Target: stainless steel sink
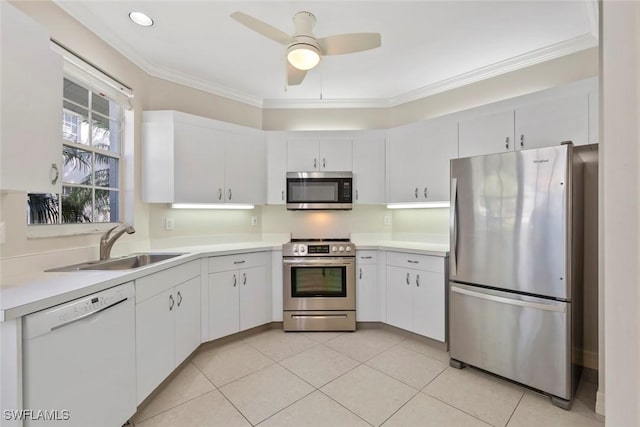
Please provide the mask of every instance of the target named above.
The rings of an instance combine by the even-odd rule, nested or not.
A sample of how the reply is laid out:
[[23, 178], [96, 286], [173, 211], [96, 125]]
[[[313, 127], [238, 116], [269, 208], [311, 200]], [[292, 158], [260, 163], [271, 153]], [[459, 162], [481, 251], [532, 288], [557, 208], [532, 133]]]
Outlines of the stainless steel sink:
[[66, 272], [75, 271], [98, 270], [125, 270], [138, 268], [183, 255], [182, 253], [142, 253], [124, 257], [93, 261], [46, 270], [48, 272]]

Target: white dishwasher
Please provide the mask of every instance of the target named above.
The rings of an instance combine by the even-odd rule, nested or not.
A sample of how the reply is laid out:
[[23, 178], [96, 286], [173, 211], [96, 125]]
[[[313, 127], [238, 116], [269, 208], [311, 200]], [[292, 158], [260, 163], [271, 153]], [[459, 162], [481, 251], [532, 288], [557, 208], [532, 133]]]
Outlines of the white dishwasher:
[[24, 424], [25, 426], [114, 427], [122, 426], [136, 412], [135, 351], [135, 311], [133, 282], [130, 282], [26, 316], [23, 320], [23, 408], [28, 411]]

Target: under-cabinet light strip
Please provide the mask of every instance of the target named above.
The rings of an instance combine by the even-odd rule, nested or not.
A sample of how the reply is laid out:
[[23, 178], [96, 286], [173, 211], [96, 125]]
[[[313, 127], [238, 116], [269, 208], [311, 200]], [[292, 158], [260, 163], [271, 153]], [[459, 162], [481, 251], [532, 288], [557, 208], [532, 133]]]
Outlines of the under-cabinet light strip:
[[230, 204], [226, 203], [216, 204], [209, 204], [201, 203], [203, 204], [191, 203], [175, 203], [171, 204], [171, 208], [176, 209], [220, 209], [225, 210], [253, 209], [256, 207], [251, 204]]
[[437, 202], [415, 203], [398, 203], [388, 204], [385, 206], [389, 209], [414, 209], [423, 208], [421, 209], [430, 208], [446, 208], [450, 207], [450, 202], [446, 201], [441, 202]]

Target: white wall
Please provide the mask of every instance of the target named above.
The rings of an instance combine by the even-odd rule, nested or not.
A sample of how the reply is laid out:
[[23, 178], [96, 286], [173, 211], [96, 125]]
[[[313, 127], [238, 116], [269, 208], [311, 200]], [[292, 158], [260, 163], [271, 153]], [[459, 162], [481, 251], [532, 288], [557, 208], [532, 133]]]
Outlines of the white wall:
[[601, 285], [604, 291], [604, 366], [606, 373], [603, 391], [601, 383], [599, 393], [606, 391], [605, 412], [607, 425], [624, 427], [640, 426], [640, 338], [638, 333], [640, 325], [640, 288], [638, 279], [640, 255], [638, 234], [640, 178], [638, 174], [640, 131], [639, 109], [640, 101], [640, 2], [603, 1], [601, 20], [602, 71], [601, 75], [602, 99], [602, 127], [603, 131], [601, 152], [602, 194], [602, 234], [604, 251], [601, 251], [604, 279]]

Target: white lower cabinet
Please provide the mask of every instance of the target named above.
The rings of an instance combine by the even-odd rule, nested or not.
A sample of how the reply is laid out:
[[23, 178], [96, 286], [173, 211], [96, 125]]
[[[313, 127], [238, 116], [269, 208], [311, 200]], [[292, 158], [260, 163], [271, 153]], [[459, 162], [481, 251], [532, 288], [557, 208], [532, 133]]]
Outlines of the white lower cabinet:
[[377, 258], [377, 251], [357, 251], [356, 256], [356, 321], [380, 321], [380, 307], [379, 288]]
[[137, 404], [141, 403], [165, 378], [200, 345], [200, 263], [195, 261], [143, 277], [135, 281], [136, 291], [136, 357], [137, 379]]
[[269, 283], [266, 276], [266, 262], [264, 252], [214, 257], [209, 258], [209, 341], [264, 324], [271, 320], [267, 318], [268, 307], [271, 303], [271, 295]]
[[386, 310], [387, 316], [386, 323], [439, 341], [445, 341], [445, 326], [446, 322], [445, 313], [445, 291], [446, 287], [444, 270], [446, 258], [395, 252], [387, 252], [387, 293]]

